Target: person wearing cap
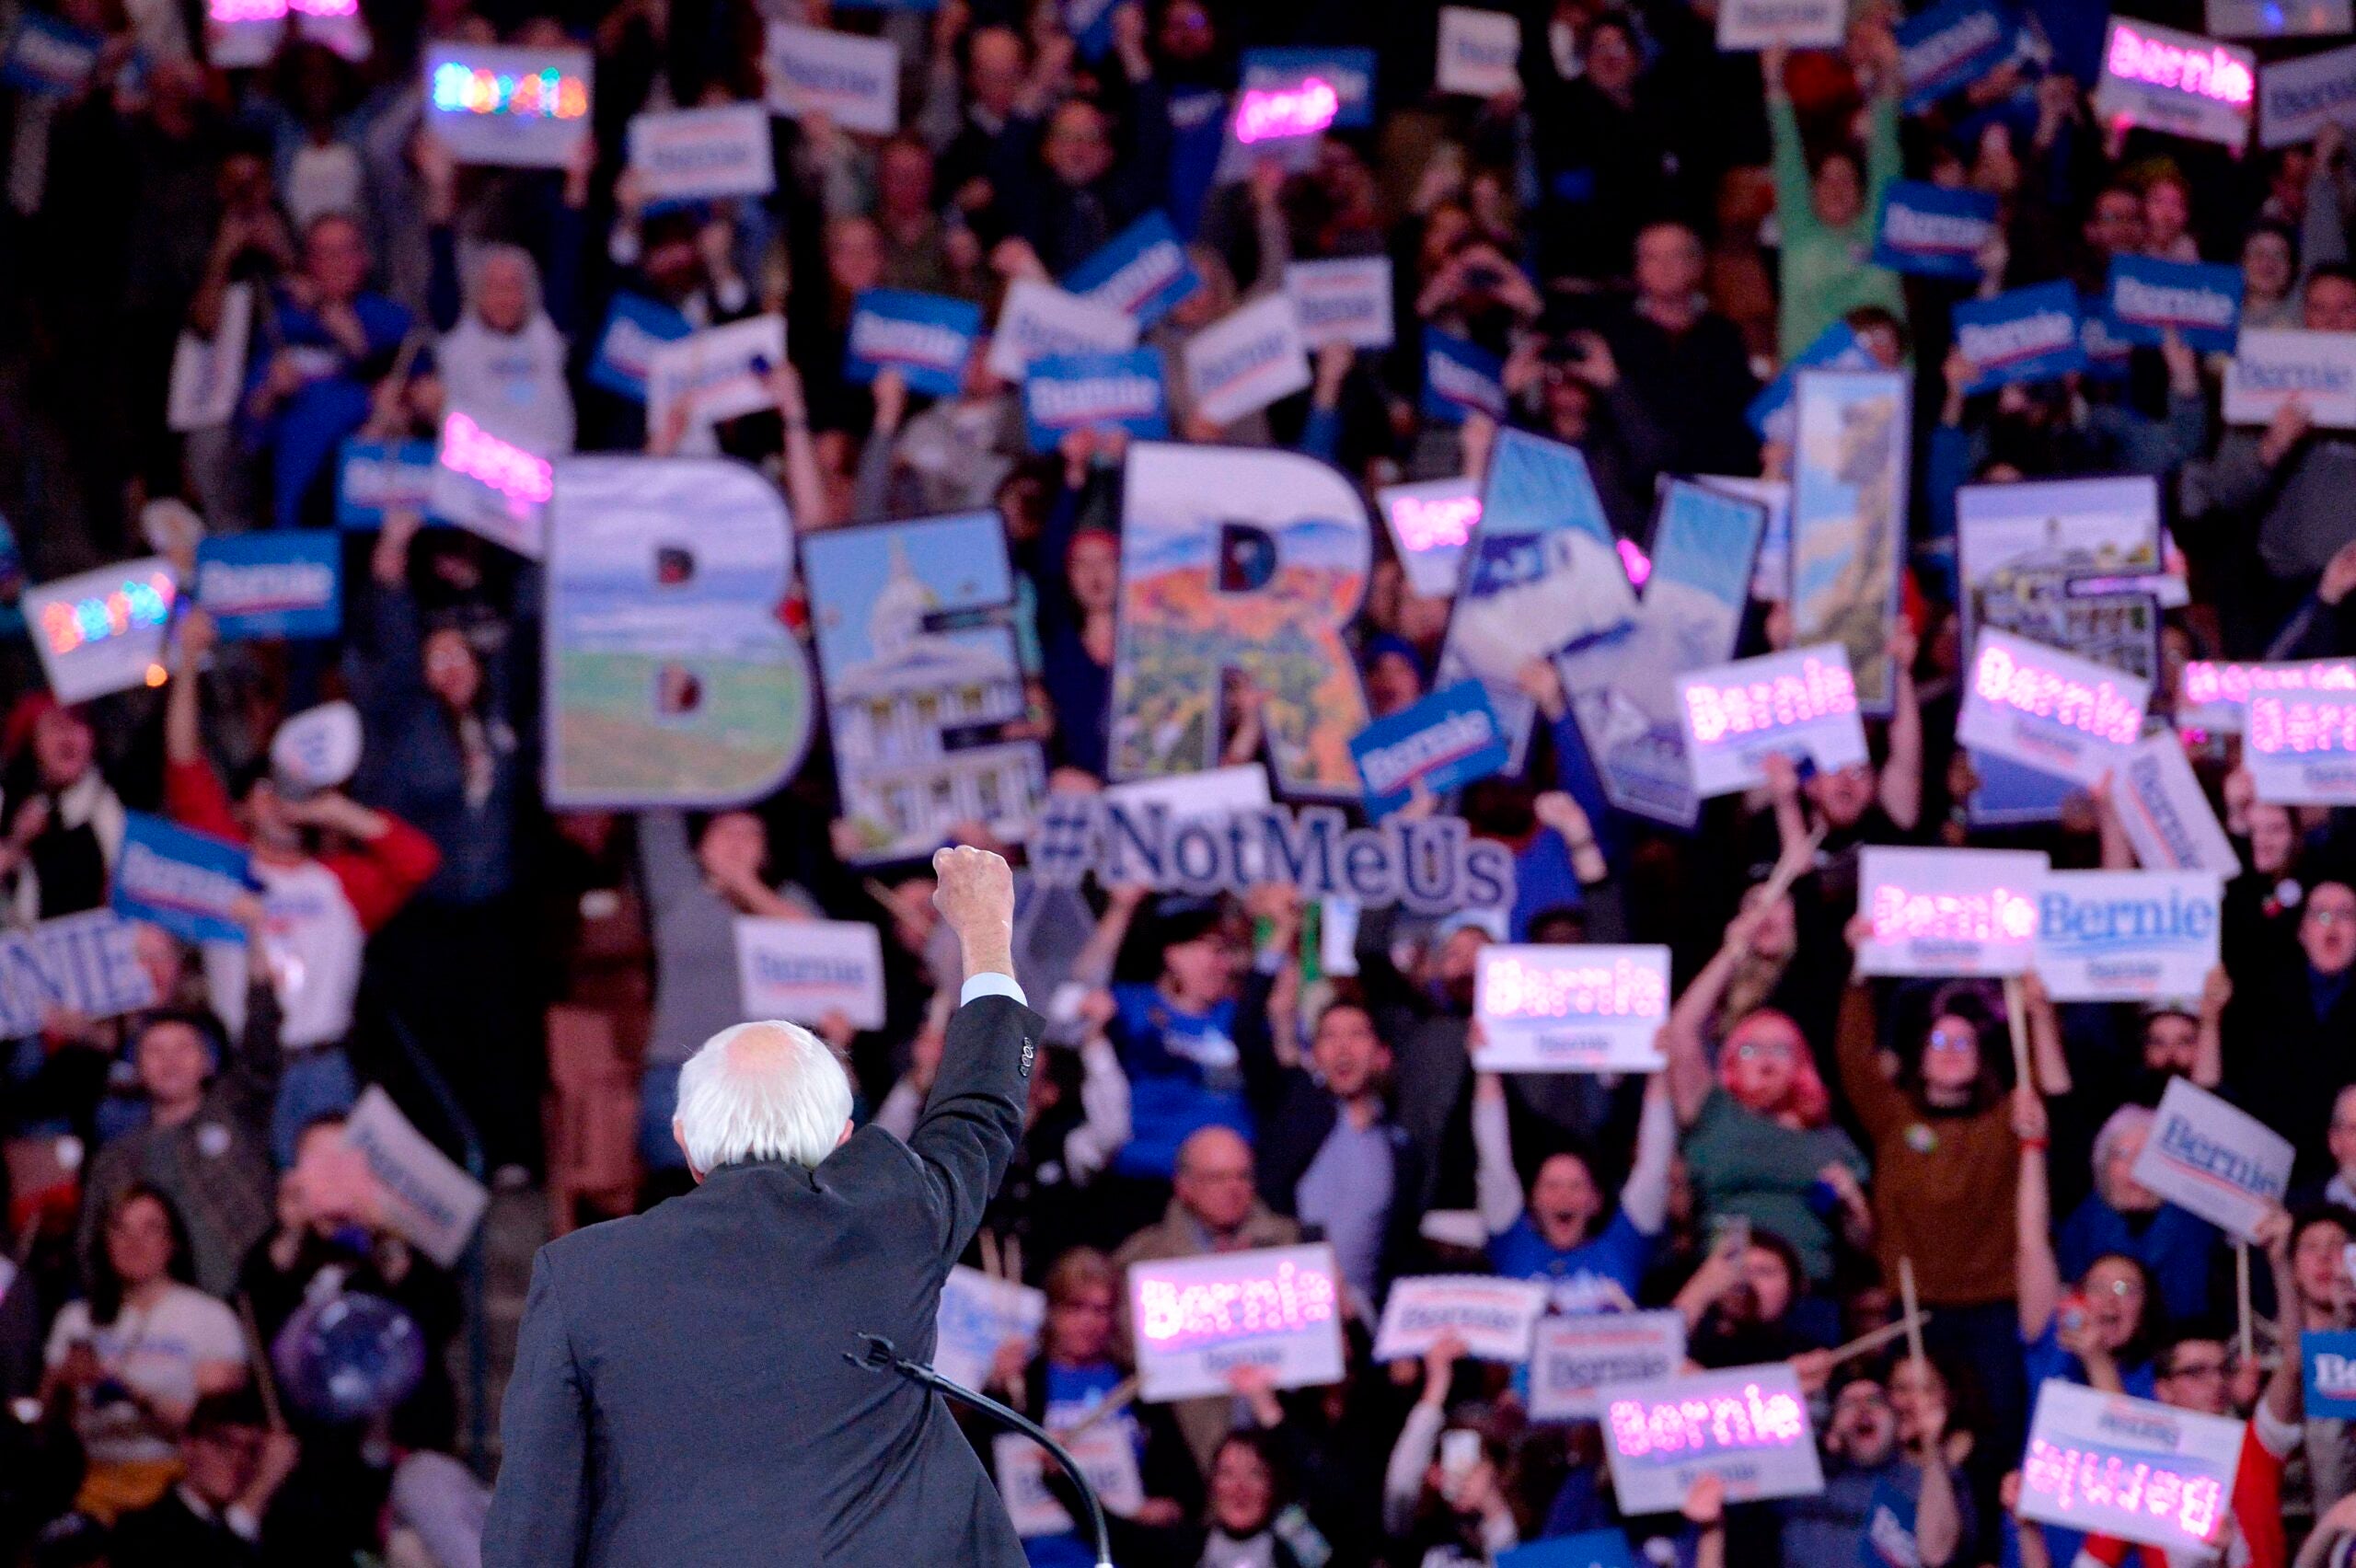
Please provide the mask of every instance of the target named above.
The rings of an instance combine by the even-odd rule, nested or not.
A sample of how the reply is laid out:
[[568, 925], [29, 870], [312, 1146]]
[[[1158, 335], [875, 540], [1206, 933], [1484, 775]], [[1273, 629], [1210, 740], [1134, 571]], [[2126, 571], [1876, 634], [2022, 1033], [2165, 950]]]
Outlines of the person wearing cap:
[[125, 809], [96, 764], [96, 736], [87, 716], [79, 708], [61, 706], [46, 690], [29, 695], [16, 704], [0, 737], [0, 882], [14, 878], [8, 909], [26, 924], [104, 905], [125, 830]]
[[[435, 873], [441, 857], [430, 837], [395, 816], [361, 806], [333, 789], [290, 798], [269, 775], [257, 778], [236, 804], [202, 750], [197, 677], [218, 636], [210, 616], [196, 608], [181, 623], [179, 653], [166, 709], [166, 807], [173, 822], [251, 847], [253, 873], [263, 882], [264, 945], [283, 1012], [282, 1041], [288, 1053], [272, 1120], [271, 1147], [282, 1164], [291, 1160], [299, 1128], [316, 1114], [349, 1108], [357, 1087], [341, 1043], [351, 1028], [364, 943]], [[243, 1030], [249, 968], [246, 945], [214, 943], [204, 951], [207, 978], [215, 1010], [233, 1032]], [[349, 841], [349, 847], [314, 855], [306, 839], [315, 830], [331, 830]]]

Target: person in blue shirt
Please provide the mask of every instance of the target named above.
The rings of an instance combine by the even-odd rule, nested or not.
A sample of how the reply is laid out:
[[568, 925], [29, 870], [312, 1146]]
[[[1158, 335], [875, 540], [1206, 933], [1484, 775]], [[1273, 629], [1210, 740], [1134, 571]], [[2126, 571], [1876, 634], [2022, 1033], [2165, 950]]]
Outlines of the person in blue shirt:
[[1617, 1208], [1605, 1220], [1603, 1194], [1586, 1159], [1570, 1151], [1553, 1153], [1540, 1164], [1525, 1193], [1514, 1169], [1503, 1080], [1492, 1072], [1477, 1075], [1472, 1124], [1479, 1159], [1476, 1187], [1492, 1264], [1500, 1275], [1552, 1282], [1554, 1310], [1574, 1313], [1631, 1308], [1664, 1229], [1676, 1124], [1662, 1076], [1656, 1073], [1646, 1085], [1634, 1161]]
[[[1121, 1176], [1166, 1184], [1174, 1173], [1179, 1147], [1190, 1135], [1206, 1126], [1224, 1124], [1249, 1139], [1253, 1129], [1241, 1056], [1236, 1042], [1238, 960], [1218, 904], [1181, 899], [1165, 904], [1147, 932], [1159, 957], [1159, 973], [1153, 983], [1116, 983], [1110, 987], [1114, 1009], [1107, 1032], [1131, 1085], [1132, 1136], [1113, 1166]], [[1090, 951], [1116, 951], [1146, 894], [1139, 889], [1116, 889]]]

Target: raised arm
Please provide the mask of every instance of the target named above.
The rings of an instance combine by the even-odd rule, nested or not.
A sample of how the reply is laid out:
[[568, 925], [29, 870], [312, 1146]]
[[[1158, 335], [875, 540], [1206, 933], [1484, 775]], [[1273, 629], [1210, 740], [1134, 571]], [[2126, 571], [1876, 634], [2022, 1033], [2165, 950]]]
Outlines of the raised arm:
[[1475, 1074], [1475, 1095], [1470, 1121], [1477, 1156], [1475, 1192], [1477, 1204], [1485, 1231], [1494, 1238], [1510, 1228], [1523, 1213], [1523, 1197], [1512, 1154], [1508, 1109], [1501, 1078], [1492, 1071]]
[[2050, 1201], [2047, 1166], [2048, 1122], [2042, 1099], [2025, 1085], [2014, 1090], [2014, 1124], [2019, 1138], [2019, 1160], [2016, 1188], [2016, 1296], [2020, 1335], [2025, 1343], [2040, 1339], [2053, 1318], [2062, 1292], [2062, 1282], [2050, 1234]]
[[1096, 927], [1073, 961], [1070, 978], [1077, 983], [1098, 987], [1105, 985], [1138, 908], [1150, 894], [1143, 886], [1121, 886], [1109, 889], [1107, 905]]
[[2190, 1076], [2197, 1087], [2215, 1090], [2223, 1081], [2222, 1019], [2234, 993], [2234, 986], [2223, 963], [2212, 967], [2206, 975], [2200, 1002], [2195, 1058]]
[[1635, 1230], [1646, 1237], [1658, 1236], [1666, 1221], [1669, 1193], [1669, 1181], [1676, 1143], [1676, 1123], [1665, 1074], [1655, 1074], [1646, 1085], [1634, 1159], [1621, 1193], [1621, 1209]]
[[1753, 910], [1740, 912], [1727, 926], [1722, 945], [1674, 1003], [1662, 1032], [1661, 1046], [1668, 1064], [1665, 1073], [1671, 1102], [1680, 1124], [1690, 1127], [1698, 1117], [1715, 1079], [1703, 1045], [1703, 1032], [1721, 1003], [1762, 916]]
[[2027, 1043], [2038, 1089], [2047, 1098], [2071, 1093], [2073, 1086], [2063, 1045], [2058, 1012], [2040, 977], [2032, 969], [2020, 979], [2024, 1012], [2027, 1027]]
[[1895, 664], [1894, 708], [1888, 730], [1888, 754], [1879, 776], [1877, 797], [1885, 813], [1902, 831], [1911, 832], [1919, 824], [1923, 796], [1923, 730], [1912, 670], [1918, 649], [1917, 638], [1911, 626], [1901, 617], [1888, 641]]
[[[1858, 975], [1852, 980], [1842, 998], [1836, 1026], [1836, 1056], [1843, 1091], [1860, 1124], [1876, 1142], [1902, 1126], [1912, 1115], [1911, 1103], [1882, 1069], [1873, 989], [1869, 979]], [[1859, 921], [1851, 922], [1852, 947], [1860, 937]]]
[[2259, 1222], [2252, 1240], [2265, 1251], [2277, 1301], [2279, 1361], [2266, 1386], [2258, 1414], [2259, 1437], [2271, 1453], [2303, 1439], [2303, 1358], [2299, 1347], [2305, 1314], [2291, 1261], [2292, 1222], [2289, 1214], [2277, 1205]]

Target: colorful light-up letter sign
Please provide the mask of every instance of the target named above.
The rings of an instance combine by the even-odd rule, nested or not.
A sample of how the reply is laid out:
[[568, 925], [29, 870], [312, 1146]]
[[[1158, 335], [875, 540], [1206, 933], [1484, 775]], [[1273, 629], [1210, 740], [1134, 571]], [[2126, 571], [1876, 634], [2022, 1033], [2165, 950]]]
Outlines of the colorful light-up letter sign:
[[1273, 1332], [1286, 1332], [1334, 1320], [1337, 1297], [1330, 1274], [1303, 1271], [1288, 1259], [1265, 1274], [1196, 1283], [1148, 1279], [1140, 1282], [1138, 1328], [1145, 1338], [1163, 1349], [1193, 1348]]
[[1957, 727], [1957, 739], [1973, 751], [2005, 758], [2062, 779], [2090, 787], [2123, 762], [2125, 751], [2140, 738], [2151, 686], [2142, 678], [2015, 635], [1982, 628]]
[[1424, 498], [1403, 494], [1391, 500], [1390, 520], [1401, 545], [1409, 552], [1419, 552], [1440, 548], [1462, 548], [1481, 516], [1480, 497], [1469, 494]]
[[2211, 43], [2207, 49], [2181, 46], [2139, 31], [2122, 20], [2114, 24], [2106, 66], [2113, 77], [2188, 93], [2242, 107], [2251, 104], [2256, 79], [2246, 64], [2224, 46]]
[[518, 75], [469, 67], [460, 62], [447, 62], [435, 68], [433, 78], [433, 100], [435, 110], [480, 115], [570, 120], [584, 117], [588, 107], [588, 84], [581, 78], [561, 74], [551, 66], [536, 73]]
[[67, 655], [90, 643], [101, 642], [142, 628], [161, 628], [167, 622], [177, 588], [169, 572], [160, 570], [123, 578], [118, 586], [102, 594], [50, 602], [40, 608], [40, 627], [51, 655]]
[[1127, 1281], [1143, 1398], [1158, 1401], [1228, 1390], [1228, 1375], [1238, 1366], [1256, 1366], [1267, 1372], [1280, 1388], [1334, 1382], [1342, 1376], [1341, 1286], [1332, 1250], [1319, 1244], [1130, 1265]]
[[1341, 108], [1337, 89], [1321, 77], [1310, 76], [1294, 87], [1247, 90], [1242, 94], [1236, 119], [1236, 140], [1248, 145], [1265, 141], [1302, 137], [1321, 133], [1333, 124]]
[[2214, 1546], [2231, 1498], [2246, 1431], [2242, 1423], [2049, 1380], [2041, 1386], [2022, 1467], [2019, 1506], [2022, 1517], [2177, 1551]]
[[1844, 662], [1810, 655], [1804, 658], [1798, 670], [1729, 685], [1692, 684], [1684, 688], [1685, 706], [1696, 743], [1705, 746], [1727, 739], [1783, 730], [1858, 711], [1854, 679]]
[[1475, 979], [1475, 1011], [1481, 1024], [1481, 1041], [1474, 1053], [1475, 1065], [1487, 1071], [1654, 1071], [1661, 1066], [1654, 1040], [1668, 1008], [1669, 955], [1663, 946], [1491, 946], [1482, 953]]
[[2002, 974], [2021, 973], [2032, 962], [2039, 928], [2038, 897], [2050, 867], [2046, 856], [2036, 852], [1867, 847], [1861, 859], [1859, 911], [1871, 928], [1858, 951], [1859, 973], [1877, 974]]
[[479, 481], [505, 498], [509, 512], [520, 520], [530, 516], [551, 498], [553, 485], [552, 464], [487, 432], [462, 412], [453, 411], [445, 422], [439, 462], [446, 468]]
[[1605, 1385], [1599, 1395], [1615, 1493], [1621, 1508], [1631, 1515], [1674, 1507], [1696, 1477], [1715, 1474], [1725, 1482], [1728, 1499], [1744, 1500], [1813, 1493], [1823, 1487], [1807, 1407], [1790, 1366], [1770, 1364], [1690, 1376]]
[[1983, 698], [2081, 732], [2116, 745], [2130, 745], [2139, 737], [2142, 716], [2141, 702], [2131, 702], [2113, 680], [2084, 681], [2015, 658], [2005, 648], [1992, 645], [1984, 649], [1974, 671], [1974, 691]]

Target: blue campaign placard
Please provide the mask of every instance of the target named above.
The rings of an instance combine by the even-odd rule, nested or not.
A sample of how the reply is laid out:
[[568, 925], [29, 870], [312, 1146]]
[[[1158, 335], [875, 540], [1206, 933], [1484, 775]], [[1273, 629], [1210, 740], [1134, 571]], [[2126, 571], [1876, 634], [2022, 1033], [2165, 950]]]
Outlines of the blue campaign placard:
[[1425, 380], [1422, 408], [1426, 418], [1460, 423], [1468, 412], [1480, 412], [1500, 421], [1506, 417], [1507, 404], [1502, 383], [1503, 361], [1471, 341], [1427, 327], [1424, 332]]
[[873, 289], [861, 292], [854, 301], [846, 350], [845, 376], [853, 383], [869, 384], [885, 368], [898, 369], [911, 390], [937, 397], [953, 397], [962, 386], [965, 365], [982, 322], [980, 306], [964, 300], [903, 290]]
[[232, 912], [238, 898], [262, 889], [251, 873], [248, 848], [229, 841], [181, 828], [160, 817], [135, 812], [125, 813], [124, 834], [110, 895], [111, 908], [123, 917], [153, 923], [191, 942], [246, 941], [246, 932]]
[[1637, 1568], [1637, 1562], [1623, 1530], [1607, 1528], [1547, 1539], [1500, 1553], [1496, 1557], [1496, 1568]]
[[1077, 429], [1121, 429], [1136, 439], [1161, 440], [1169, 435], [1162, 358], [1157, 350], [1147, 348], [1125, 352], [1047, 356], [1033, 361], [1023, 385], [1023, 405], [1029, 442], [1033, 451], [1054, 452], [1065, 433]]
[[429, 440], [388, 444], [347, 440], [340, 449], [338, 462], [337, 518], [339, 528], [365, 531], [382, 527], [387, 511], [400, 510], [424, 514], [430, 506], [435, 464], [435, 444]]
[[2182, 263], [2154, 258], [2122, 256], [2112, 259], [2106, 304], [2112, 329], [2122, 341], [2157, 346], [2167, 329], [2174, 326], [2189, 347], [2200, 352], [2233, 352], [2237, 343], [2244, 289], [2244, 275], [2238, 267], [2224, 264]]
[[1334, 128], [1362, 127], [1373, 122], [1373, 86], [1376, 69], [1376, 51], [1365, 48], [1270, 47], [1246, 50], [1242, 57], [1242, 86], [1248, 90], [1290, 87], [1315, 76], [1335, 88], [1339, 108], [1332, 123]]
[[103, 43], [99, 37], [37, 11], [21, 11], [0, 50], [0, 84], [41, 96], [69, 96], [83, 87], [96, 63]]
[[1980, 277], [1980, 254], [1995, 231], [1999, 200], [1992, 194], [1911, 180], [1896, 180], [1888, 188], [1877, 226], [1873, 263], [1901, 272], [1969, 282]]
[[615, 295], [587, 375], [592, 384], [633, 401], [643, 402], [646, 396], [646, 378], [654, 351], [663, 344], [691, 336], [694, 327], [678, 310], [634, 294], [621, 293]]
[[1899, 26], [1894, 34], [1900, 49], [1904, 112], [1919, 112], [1996, 69], [2015, 55], [2021, 23], [2010, 7], [1990, 0], [1948, 0]]
[[[1755, 432], [1769, 438], [1771, 423], [1788, 410], [1796, 387], [1796, 374], [1802, 370], [1823, 368], [1836, 369], [1866, 368], [1873, 363], [1855, 331], [1844, 321], [1836, 321], [1820, 332], [1818, 338], [1787, 362], [1777, 376], [1756, 396], [1745, 414]], [[1775, 438], [1788, 439], [1788, 432]]]
[[2301, 1353], [2305, 1412], [2310, 1419], [2356, 1419], [2356, 1331], [2305, 1332], [2301, 1337]]
[[2058, 281], [2006, 292], [1990, 299], [1958, 303], [1952, 312], [1957, 345], [1973, 367], [1973, 378], [1966, 389], [1975, 393], [2005, 385], [2050, 380], [2086, 368], [2076, 292], [2068, 282]]
[[211, 536], [199, 543], [196, 553], [194, 603], [213, 616], [223, 638], [232, 640], [274, 638], [308, 639], [332, 637], [341, 628], [341, 538], [336, 533], [315, 530], [279, 530]]
[[2088, 362], [2082, 374], [2092, 379], [2106, 381], [2124, 380], [2129, 375], [2134, 345], [2122, 339], [2109, 315], [2106, 296], [2097, 294], [2080, 295], [2081, 326], [2080, 340]]
[[1141, 329], [1149, 328], [1203, 285], [1168, 215], [1157, 210], [1146, 214], [1071, 271], [1062, 282], [1066, 291], [1132, 317]]
[[1349, 742], [1365, 787], [1368, 813], [1378, 822], [1408, 804], [1416, 782], [1437, 796], [1505, 770], [1511, 757], [1507, 737], [1481, 683], [1467, 680], [1436, 692], [1400, 712], [1372, 721]]

